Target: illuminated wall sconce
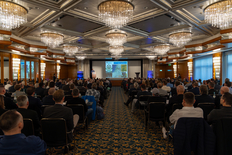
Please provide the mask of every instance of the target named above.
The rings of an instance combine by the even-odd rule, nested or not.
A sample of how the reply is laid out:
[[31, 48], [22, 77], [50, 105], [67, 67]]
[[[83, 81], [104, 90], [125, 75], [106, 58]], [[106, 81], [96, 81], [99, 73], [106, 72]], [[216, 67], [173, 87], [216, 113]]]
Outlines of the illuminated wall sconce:
[[192, 80], [192, 75], [193, 77], [192, 73], [193, 74], [192, 72], [193, 62], [188, 62], [188, 72], [190, 80]]
[[20, 68], [20, 59], [16, 58], [13, 58], [13, 79], [18, 79], [20, 76], [20, 70], [19, 72]]
[[214, 77], [216, 78], [220, 78], [220, 66], [221, 62], [220, 57], [213, 57], [214, 71]]
[[57, 65], [57, 78], [60, 78], [60, 65]]
[[45, 77], [45, 73], [46, 63], [42, 63], [40, 64], [41, 66], [41, 79], [43, 80]]
[[178, 77], [177, 76], [177, 65], [175, 65], [177, 64], [173, 65], [174, 74], [174, 78]]

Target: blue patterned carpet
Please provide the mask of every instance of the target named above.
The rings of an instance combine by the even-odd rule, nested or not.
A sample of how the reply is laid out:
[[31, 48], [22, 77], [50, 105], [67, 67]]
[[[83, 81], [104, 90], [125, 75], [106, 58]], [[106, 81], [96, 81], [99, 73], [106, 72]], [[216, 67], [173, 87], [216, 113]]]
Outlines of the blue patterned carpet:
[[[91, 122], [87, 131], [82, 130], [84, 129], [79, 129], [75, 137], [76, 143], [76, 150], [71, 151], [70, 153], [79, 155], [86, 154], [94, 155], [95, 154], [102, 155], [107, 154], [114, 155], [123, 154], [127, 155], [131, 154], [156, 155], [163, 155], [167, 154], [167, 141], [162, 138], [162, 134], [161, 129], [156, 126], [155, 123], [151, 124], [149, 131], [145, 130], [144, 121], [144, 114], [136, 115], [131, 114], [130, 109], [123, 104], [127, 99], [127, 95], [125, 95], [123, 89], [119, 87], [113, 87], [109, 98], [105, 101], [105, 105], [104, 109], [105, 117], [103, 120], [98, 120]], [[57, 155], [58, 153], [53, 152]]]

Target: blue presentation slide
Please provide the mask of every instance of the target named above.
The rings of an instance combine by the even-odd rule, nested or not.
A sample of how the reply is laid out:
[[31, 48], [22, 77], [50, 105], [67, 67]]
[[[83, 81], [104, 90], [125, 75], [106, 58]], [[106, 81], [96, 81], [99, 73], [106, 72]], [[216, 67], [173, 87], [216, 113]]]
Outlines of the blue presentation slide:
[[128, 61], [106, 61], [105, 64], [106, 78], [128, 78]]

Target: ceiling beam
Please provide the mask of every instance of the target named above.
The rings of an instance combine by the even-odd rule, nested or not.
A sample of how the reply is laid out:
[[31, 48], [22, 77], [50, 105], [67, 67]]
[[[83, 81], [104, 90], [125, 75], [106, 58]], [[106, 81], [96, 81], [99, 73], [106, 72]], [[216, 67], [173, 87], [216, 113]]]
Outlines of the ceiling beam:
[[49, 29], [50, 30], [54, 30], [62, 33], [67, 35], [74, 36], [83, 37], [83, 33], [75, 31], [64, 29], [65, 28], [56, 27], [48, 25], [45, 25], [41, 28]]

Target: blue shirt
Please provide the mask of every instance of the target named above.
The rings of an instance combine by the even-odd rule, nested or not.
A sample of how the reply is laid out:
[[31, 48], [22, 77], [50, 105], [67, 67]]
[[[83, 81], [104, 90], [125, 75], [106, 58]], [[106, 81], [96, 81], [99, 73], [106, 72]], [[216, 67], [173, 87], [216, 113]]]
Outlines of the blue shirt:
[[167, 83], [167, 86], [171, 87], [172, 88], [173, 88], [173, 84], [169, 83]]
[[27, 137], [23, 134], [17, 134], [15, 135], [6, 136], [4, 135], [0, 136], [0, 155], [44, 155], [47, 147], [46, 143], [38, 137], [36, 136], [29, 136]]

